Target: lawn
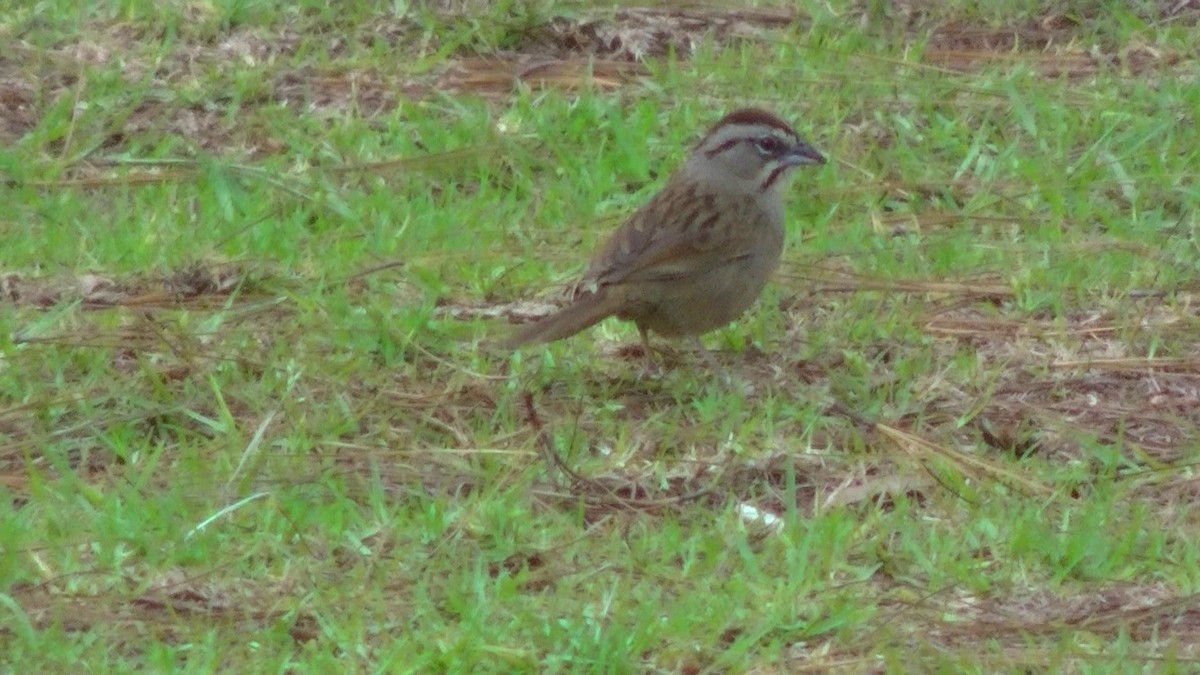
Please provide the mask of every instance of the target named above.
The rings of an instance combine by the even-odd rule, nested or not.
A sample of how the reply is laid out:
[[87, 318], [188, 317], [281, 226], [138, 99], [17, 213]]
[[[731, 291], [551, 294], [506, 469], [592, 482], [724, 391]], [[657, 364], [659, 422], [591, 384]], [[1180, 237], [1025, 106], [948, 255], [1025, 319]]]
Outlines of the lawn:
[[[450, 2], [333, 3], [273, 0], [0, 2], [0, 425], [0, 642], [7, 672], [1191, 672], [1200, 665], [1200, 477], [1200, 4], [1194, 1], [739, 3]], [[789, 242], [782, 267], [750, 313], [702, 339], [721, 372], [684, 342], [655, 339], [661, 371], [645, 370], [635, 328], [612, 319], [561, 343], [504, 352], [494, 342], [561, 302], [597, 244], [654, 193], [713, 121], [744, 104], [768, 108], [790, 122], [831, 161], [797, 171], [785, 193]]]

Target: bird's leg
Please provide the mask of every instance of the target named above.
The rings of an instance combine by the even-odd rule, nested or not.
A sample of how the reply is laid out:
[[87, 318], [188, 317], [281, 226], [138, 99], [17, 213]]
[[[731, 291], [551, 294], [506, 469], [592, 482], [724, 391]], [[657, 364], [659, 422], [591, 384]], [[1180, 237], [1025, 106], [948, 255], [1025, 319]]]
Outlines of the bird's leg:
[[649, 340], [649, 331], [639, 325], [638, 327], [644, 358], [644, 370], [645, 374], [658, 374], [661, 370], [654, 358], [654, 353]]

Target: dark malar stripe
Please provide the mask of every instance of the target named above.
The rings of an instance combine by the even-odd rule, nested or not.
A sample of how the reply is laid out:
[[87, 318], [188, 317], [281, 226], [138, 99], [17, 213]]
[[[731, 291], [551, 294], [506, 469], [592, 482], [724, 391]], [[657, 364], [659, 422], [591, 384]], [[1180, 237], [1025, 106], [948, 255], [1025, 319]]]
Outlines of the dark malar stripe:
[[770, 188], [779, 178], [782, 174], [786, 172], [790, 167], [782, 164], [775, 167], [768, 176], [766, 180], [760, 185], [760, 191], [764, 192]]

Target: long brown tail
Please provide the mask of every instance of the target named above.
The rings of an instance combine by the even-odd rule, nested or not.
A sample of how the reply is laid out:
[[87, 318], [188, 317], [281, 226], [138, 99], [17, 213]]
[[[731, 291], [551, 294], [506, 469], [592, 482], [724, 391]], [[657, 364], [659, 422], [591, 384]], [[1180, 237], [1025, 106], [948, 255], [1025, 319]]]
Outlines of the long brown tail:
[[569, 305], [551, 315], [518, 329], [511, 335], [499, 343], [502, 347], [510, 349], [529, 344], [550, 342], [570, 336], [595, 324], [616, 312], [618, 303], [612, 299], [612, 294], [602, 291], [582, 296]]

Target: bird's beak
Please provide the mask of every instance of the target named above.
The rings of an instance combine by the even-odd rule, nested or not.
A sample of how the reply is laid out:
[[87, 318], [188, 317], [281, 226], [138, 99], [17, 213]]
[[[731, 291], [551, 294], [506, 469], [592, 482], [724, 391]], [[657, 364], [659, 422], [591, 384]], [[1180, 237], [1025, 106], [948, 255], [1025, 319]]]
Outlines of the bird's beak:
[[804, 141], [800, 141], [791, 148], [782, 158], [784, 164], [790, 166], [813, 165], [821, 165], [827, 162], [826, 158], [814, 148]]

